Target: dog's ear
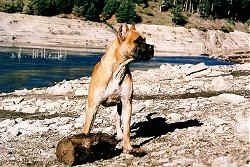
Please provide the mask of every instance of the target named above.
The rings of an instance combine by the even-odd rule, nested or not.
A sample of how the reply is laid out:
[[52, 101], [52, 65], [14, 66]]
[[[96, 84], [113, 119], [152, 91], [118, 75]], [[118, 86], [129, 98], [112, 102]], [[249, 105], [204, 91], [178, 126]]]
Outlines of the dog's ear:
[[135, 32], [136, 29], [134, 24], [132, 24], [130, 28], [130, 30], [134, 30]]
[[123, 40], [122, 30], [122, 26], [121, 24], [117, 32], [117, 38], [119, 42], [122, 42]]
[[125, 33], [126, 35], [129, 30], [129, 28], [127, 24], [125, 24]]

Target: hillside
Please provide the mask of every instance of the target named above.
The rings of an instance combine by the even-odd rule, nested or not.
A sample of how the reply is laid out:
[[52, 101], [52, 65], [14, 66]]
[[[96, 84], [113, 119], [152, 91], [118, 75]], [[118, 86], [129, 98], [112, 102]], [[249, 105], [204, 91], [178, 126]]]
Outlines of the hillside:
[[[60, 50], [70, 50], [84, 52], [103, 52], [110, 44], [115, 37], [114, 31], [105, 24], [75, 19], [69, 19], [54, 17], [33, 16], [21, 14], [9, 14], [0, 12], [0, 37], [1, 35], [0, 46], [23, 48], [54, 48]], [[249, 42], [250, 34], [245, 32], [237, 31], [227, 33], [217, 30], [200, 31], [200, 30], [192, 28], [165, 26], [159, 25], [137, 24], [136, 26], [139, 32], [146, 37], [148, 42], [155, 45], [156, 55], [161, 55], [165, 56], [170, 55], [198, 55], [205, 54], [210, 56], [219, 57], [223, 59], [233, 59], [236, 55], [237, 61], [249, 61]]]
[[[230, 18], [202, 17], [196, 12], [182, 11], [183, 15], [187, 18], [187, 23], [183, 25], [184, 27], [189, 28], [196, 28], [203, 31], [210, 30], [217, 30], [228, 31], [226, 30], [232, 31], [234, 30], [246, 32], [250, 32], [249, 26], [246, 22], [245, 24], [239, 21], [234, 21]], [[147, 24], [165, 25], [170, 26], [176, 26], [172, 19], [173, 19], [173, 13], [171, 8], [165, 11], [160, 12], [160, 9], [161, 3], [157, 1], [148, 1], [148, 6], [146, 7], [142, 4], [136, 6], [136, 11], [138, 15], [142, 18], [142, 23]]]

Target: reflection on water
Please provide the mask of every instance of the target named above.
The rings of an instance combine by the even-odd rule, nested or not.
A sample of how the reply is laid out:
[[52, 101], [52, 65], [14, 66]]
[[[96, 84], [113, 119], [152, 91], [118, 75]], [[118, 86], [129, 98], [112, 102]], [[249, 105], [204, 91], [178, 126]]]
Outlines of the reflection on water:
[[62, 59], [46, 58], [39, 57], [35, 58], [30, 55], [23, 55], [20, 57], [15, 57], [15, 59], [11, 53], [0, 53], [0, 92], [7, 92], [19, 89], [39, 87], [50, 86], [57, 82], [64, 80], [68, 80], [78, 78], [89, 75], [92, 67], [99, 59], [101, 55], [77, 56], [68, 56]]
[[[82, 56], [78, 55], [66, 55], [62, 56], [61, 51], [53, 57], [52, 55], [48, 54], [43, 54], [44, 50], [38, 54], [34, 54], [4, 53], [0, 53], [0, 92], [8, 92], [13, 91], [17, 89], [23, 89], [25, 88], [30, 89], [35, 87], [39, 87], [50, 86], [58, 82], [63, 80], [67, 80], [79, 78], [83, 76], [89, 76], [91, 72], [93, 65], [100, 59], [101, 55], [99, 54], [91, 54]], [[173, 57], [155, 57], [151, 60], [146, 62], [141, 62], [135, 63], [131, 65], [132, 69], [146, 69], [150, 68], [159, 67], [163, 63], [186, 64], [196, 64], [202, 62], [208, 65], [227, 64], [231, 64], [231, 63], [220, 61], [215, 59], [211, 59], [206, 57], [186, 57], [177, 56]]]

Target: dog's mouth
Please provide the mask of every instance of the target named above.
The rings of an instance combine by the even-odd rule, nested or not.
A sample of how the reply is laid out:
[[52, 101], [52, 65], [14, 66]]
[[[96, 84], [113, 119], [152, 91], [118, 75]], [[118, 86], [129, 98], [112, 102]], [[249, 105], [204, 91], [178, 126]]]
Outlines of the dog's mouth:
[[133, 57], [135, 61], [146, 61], [151, 59], [154, 55], [154, 46], [149, 44], [144, 43], [142, 46], [138, 45], [135, 49], [134, 52]]

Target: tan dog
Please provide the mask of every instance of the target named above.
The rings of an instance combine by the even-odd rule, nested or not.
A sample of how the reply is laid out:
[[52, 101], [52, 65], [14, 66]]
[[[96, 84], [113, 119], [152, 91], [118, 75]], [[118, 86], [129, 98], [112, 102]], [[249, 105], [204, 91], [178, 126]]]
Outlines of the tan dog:
[[[122, 33], [122, 26], [118, 29], [117, 37], [104, 55], [101, 59], [95, 66], [93, 69], [92, 76], [89, 87], [88, 98], [88, 103], [87, 107], [85, 123], [83, 129], [83, 134], [89, 134], [92, 125], [98, 108], [101, 104], [106, 107], [111, 106], [117, 105], [116, 127], [117, 133], [117, 137], [123, 140], [123, 151], [128, 154], [132, 149], [130, 142], [130, 127], [132, 108], [132, 92], [133, 94], [132, 77], [128, 65], [132, 61], [148, 60], [153, 57], [154, 51], [153, 45], [146, 44], [145, 38], [143, 38], [136, 30], [134, 25], [132, 25], [129, 30], [126, 24], [124, 33]], [[121, 125], [121, 117], [122, 119], [123, 132], [121, 126]]]

